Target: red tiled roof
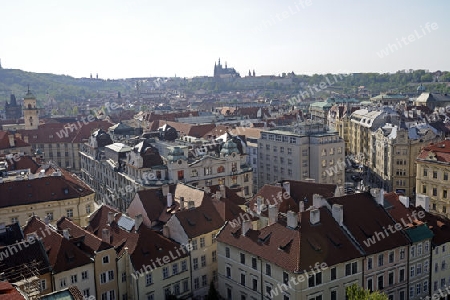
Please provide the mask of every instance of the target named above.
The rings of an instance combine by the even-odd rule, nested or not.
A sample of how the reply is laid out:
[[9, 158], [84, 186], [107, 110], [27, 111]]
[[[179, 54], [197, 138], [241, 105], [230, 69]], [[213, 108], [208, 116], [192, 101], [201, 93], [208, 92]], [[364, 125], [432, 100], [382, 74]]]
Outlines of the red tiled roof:
[[430, 154], [435, 155], [437, 161], [440, 162], [450, 163], [450, 140], [446, 140], [436, 143], [431, 143], [427, 146], [424, 147], [418, 156], [417, 159], [422, 160], [426, 160], [430, 162], [433, 162], [433, 160], [429, 159]]
[[21, 138], [14, 136], [14, 145], [15, 146], [11, 147], [9, 139], [8, 132], [0, 130], [0, 149], [4, 150], [8, 149], [12, 149], [20, 147], [29, 147], [30, 145], [22, 140]]
[[23, 230], [25, 235], [35, 233], [38, 237], [42, 239], [43, 245], [47, 253], [51, 265], [54, 272], [58, 273], [79, 267], [92, 263], [89, 257], [74, 245], [72, 242], [65, 238], [60, 234], [54, 231], [43, 222], [36, 217], [32, 217], [27, 223]]
[[112, 247], [111, 245], [105, 242], [100, 238], [88, 231], [79, 226], [66, 217], [62, 217], [57, 223], [57, 228], [61, 231], [68, 228], [71, 237], [75, 240], [80, 241], [83, 246], [81, 249], [91, 255], [95, 255], [95, 252], [102, 251], [108, 249]]
[[11, 284], [5, 281], [0, 281], [0, 300], [25, 300], [26, 298]]
[[324, 207], [320, 209], [320, 223], [313, 225], [310, 222], [310, 212], [306, 211], [301, 214], [301, 225], [295, 229], [286, 227], [286, 219], [284, 218], [273, 224], [258, 230], [249, 229], [246, 235], [242, 237], [241, 228], [234, 228], [228, 223], [218, 236], [217, 240], [260, 257], [279, 266], [284, 269], [295, 273], [299, 273], [310, 270], [310, 266], [314, 266], [318, 262], [319, 264], [323, 262], [330, 266], [363, 256], [340, 228], [327, 209]]
[[344, 224], [348, 229], [366, 253], [370, 255], [409, 244], [409, 241], [401, 231], [397, 231], [379, 239], [373, 244], [366, 245], [368, 239], [375, 238], [375, 233], [384, 233], [384, 230], [390, 226], [394, 226], [396, 223], [389, 215], [382, 206], [377, 204], [370, 193], [360, 193], [338, 197], [334, 197], [327, 200], [331, 205], [336, 204], [343, 205]]
[[35, 174], [38, 169], [39, 169], [40, 165], [30, 156], [21, 156], [17, 159], [12, 159], [7, 161], [8, 163], [8, 171], [18, 170], [29, 169], [31, 173]]
[[[284, 188], [277, 186], [273, 185], [265, 184], [258, 192], [249, 202], [249, 208], [254, 211], [256, 211], [257, 201], [258, 196], [264, 197], [263, 204], [268, 205], [278, 204], [278, 208], [279, 212], [286, 213], [289, 209], [295, 212], [299, 212], [299, 208], [295, 200], [291, 196], [287, 197], [283, 196], [286, 191]], [[261, 215], [267, 216], [269, 210], [264, 210]]]
[[0, 207], [7, 207], [21, 205], [27, 205], [35, 203], [40, 203], [50, 201], [56, 201], [66, 199], [77, 198], [92, 194], [94, 192], [84, 184], [83, 185], [73, 181], [71, 177], [61, 176], [50, 176], [28, 180], [10, 181], [0, 184]]

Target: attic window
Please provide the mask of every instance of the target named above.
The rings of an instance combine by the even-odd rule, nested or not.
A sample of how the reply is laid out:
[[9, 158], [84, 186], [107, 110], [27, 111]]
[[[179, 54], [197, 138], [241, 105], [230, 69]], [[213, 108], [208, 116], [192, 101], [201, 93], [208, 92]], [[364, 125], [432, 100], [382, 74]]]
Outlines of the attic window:
[[49, 138], [53, 138], [53, 135], [49, 135]]
[[319, 243], [314, 239], [313, 238], [309, 238], [307, 239], [312, 248], [316, 251], [319, 252], [322, 250]]
[[68, 192], [68, 188], [65, 188], [64, 190], [64, 194], [66, 194], [67, 195], [69, 191]]
[[259, 240], [260, 241], [264, 243], [269, 239], [272, 232], [264, 232], [266, 233], [261, 233], [258, 238]]
[[187, 221], [190, 226], [194, 226], [197, 224], [195, 222], [188, 218]]
[[288, 243], [284, 243], [279, 246], [279, 249], [284, 251], [285, 249], [286, 251], [287, 247], [289, 247], [293, 240], [294, 239], [290, 239], [286, 242]]
[[342, 245], [339, 239], [334, 236], [330, 234], [327, 234], [327, 236], [334, 246], [339, 247]]
[[206, 220], [208, 221], [212, 221], [212, 218], [208, 215], [205, 213], [203, 214]]
[[371, 235], [368, 230], [360, 226], [359, 227], [360, 229], [367, 238], [368, 238], [372, 237], [372, 233]]

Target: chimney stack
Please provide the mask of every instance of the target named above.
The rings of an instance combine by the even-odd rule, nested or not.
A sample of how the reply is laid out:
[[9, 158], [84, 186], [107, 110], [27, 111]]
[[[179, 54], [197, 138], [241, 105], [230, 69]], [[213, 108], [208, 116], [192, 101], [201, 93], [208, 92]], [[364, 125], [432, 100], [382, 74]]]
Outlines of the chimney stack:
[[226, 198], [226, 192], [225, 185], [221, 184], [223, 185], [220, 185], [220, 190], [222, 198]]
[[407, 208], [409, 208], [409, 199], [410, 201], [409, 197], [405, 196], [399, 196], [399, 199], [402, 204]]
[[261, 196], [257, 196], [257, 211], [256, 211], [258, 215], [260, 215], [262, 211], [262, 209], [263, 197]]
[[252, 224], [250, 220], [244, 220], [242, 224], [241, 230], [242, 232], [242, 236], [245, 236], [248, 231], [252, 226]]
[[167, 238], [170, 238], [170, 229], [168, 225], [166, 224], [164, 225], [163, 226], [163, 236]]
[[105, 242], [110, 243], [110, 232], [108, 228], [103, 228], [102, 231], [102, 240]]
[[209, 186], [205, 186], [203, 189], [205, 193], [209, 194], [211, 191], [210, 187]]
[[288, 212], [287, 210], [287, 227], [293, 229], [297, 228], [298, 224], [298, 220], [297, 215], [294, 211], [289, 210]]
[[283, 187], [288, 194], [290, 195], [290, 182], [286, 181], [284, 182], [283, 183]]
[[172, 206], [173, 204], [173, 200], [172, 195], [169, 191], [169, 193], [167, 193], [167, 206], [168, 208]]
[[169, 191], [169, 186], [168, 184], [164, 184], [163, 186], [162, 184], [162, 192], [164, 197], [166, 197], [168, 195]]
[[318, 224], [320, 221], [320, 210], [316, 208], [310, 210], [310, 223], [313, 225]]
[[332, 215], [333, 217], [339, 225], [339, 226], [343, 226], [343, 205], [335, 204], [333, 204], [332, 209]]
[[185, 208], [185, 203], [184, 198], [182, 195], [180, 198], [180, 209], [182, 212]]
[[143, 222], [143, 218], [142, 214], [139, 214], [135, 216], [135, 229], [137, 232], [139, 228]]
[[321, 195], [317, 194], [313, 194], [313, 207], [318, 208], [320, 208], [325, 205], [326, 201], [325, 200]]
[[191, 200], [189, 200], [188, 203], [188, 209], [194, 209], [195, 207], [195, 202]]
[[430, 197], [422, 194], [417, 194], [416, 197], [416, 207], [420, 206], [427, 212], [429, 212], [430, 208]]
[[268, 212], [269, 219], [268, 224], [269, 225], [271, 225], [277, 222], [278, 222], [278, 205], [274, 204], [275, 205], [269, 205]]
[[70, 238], [69, 230], [67, 229], [63, 229], [63, 237], [67, 239], [68, 241]]
[[110, 212], [112, 211], [108, 212], [108, 219], [107, 221], [110, 226], [111, 224], [114, 220], [114, 212]]
[[384, 206], [384, 189], [380, 189], [376, 199], [377, 199], [377, 203], [380, 205]]
[[215, 198], [218, 200], [220, 200], [221, 196], [221, 193], [218, 189], [215, 194], [217, 196]]
[[10, 134], [8, 136], [10, 147], [15, 147], [14, 135]]
[[300, 201], [299, 204], [299, 212], [304, 212], [305, 210], [304, 201]]

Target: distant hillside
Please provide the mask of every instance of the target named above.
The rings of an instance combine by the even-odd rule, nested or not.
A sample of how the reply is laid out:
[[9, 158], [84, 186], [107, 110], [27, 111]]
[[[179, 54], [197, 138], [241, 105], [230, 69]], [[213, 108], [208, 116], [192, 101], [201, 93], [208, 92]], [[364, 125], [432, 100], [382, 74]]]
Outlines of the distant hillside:
[[88, 79], [88, 78], [79, 79], [64, 75], [58, 75], [46, 73], [38, 73], [28, 72], [17, 69], [0, 69], [0, 103], [9, 100], [9, 96], [12, 92], [19, 98], [25, 94], [29, 85], [31, 91], [37, 96], [38, 100], [53, 98], [58, 101], [69, 100], [73, 101], [90, 98], [95, 95], [98, 91], [104, 90], [122, 92], [126, 89], [126, 82], [117, 80]]

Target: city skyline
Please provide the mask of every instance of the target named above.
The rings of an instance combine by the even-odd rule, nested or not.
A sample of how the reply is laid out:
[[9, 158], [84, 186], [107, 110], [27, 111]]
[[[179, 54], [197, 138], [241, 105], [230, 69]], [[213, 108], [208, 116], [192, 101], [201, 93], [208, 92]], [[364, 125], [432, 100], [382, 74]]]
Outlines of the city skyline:
[[268, 1], [241, 3], [233, 0], [226, 3], [204, 1], [157, 3], [138, 0], [130, 1], [99, 1], [92, 3], [85, 1], [62, 3], [51, 0], [37, 3], [25, 0], [4, 4], [0, 26], [7, 29], [0, 36], [0, 57], [3, 67], [41, 73], [63, 74], [78, 77], [98, 76], [104, 79], [140, 77], [179, 77], [212, 76], [214, 64], [220, 58], [223, 65], [235, 68], [242, 76], [246, 76], [249, 70], [255, 70], [257, 75], [277, 75], [292, 71], [297, 74], [367, 72], [390, 73], [405, 69], [450, 70], [450, 62], [445, 60], [445, 49], [449, 44], [448, 40], [450, 25], [445, 13], [450, 4], [444, 1], [435, 1], [432, 6], [422, 1], [398, 1], [394, 3], [385, 0], [374, 3], [363, 3], [352, 0], [343, 0], [338, 3], [326, 0], [306, 0], [286, 1], [273, 3]]

